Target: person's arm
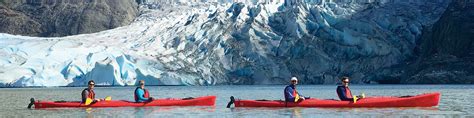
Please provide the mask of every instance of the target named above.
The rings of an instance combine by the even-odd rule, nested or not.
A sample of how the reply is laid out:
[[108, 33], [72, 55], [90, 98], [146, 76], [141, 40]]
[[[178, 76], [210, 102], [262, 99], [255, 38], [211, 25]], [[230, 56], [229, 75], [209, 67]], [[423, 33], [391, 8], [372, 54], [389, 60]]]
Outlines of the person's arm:
[[82, 103], [86, 103], [85, 102], [87, 98], [88, 93], [89, 94], [87, 90], [83, 90], [81, 94], [82, 98]]
[[345, 89], [344, 87], [338, 87], [337, 89], [337, 93], [340, 99], [340, 100], [345, 101], [351, 101], [354, 99], [350, 98], [349, 98], [346, 96]]
[[285, 93], [289, 96], [285, 96], [288, 97], [286, 99], [290, 101], [294, 101], [295, 97], [294, 95], [293, 97], [293, 89], [290, 87], [286, 87], [285, 89]]
[[298, 94], [300, 98], [304, 99], [304, 97], [301, 93], [300, 95], [298, 91], [297, 94]]
[[138, 101], [143, 101], [150, 100], [148, 98], [144, 98], [144, 90], [142, 89], [138, 89], [137, 92]]

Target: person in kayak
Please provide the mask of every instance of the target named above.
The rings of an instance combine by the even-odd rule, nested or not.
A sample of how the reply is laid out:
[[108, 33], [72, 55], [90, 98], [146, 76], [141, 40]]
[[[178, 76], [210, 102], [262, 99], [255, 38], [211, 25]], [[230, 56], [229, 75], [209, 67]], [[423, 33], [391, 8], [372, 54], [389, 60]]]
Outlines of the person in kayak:
[[95, 82], [93, 80], [89, 80], [91, 81], [88, 81], [88, 88], [84, 89], [81, 94], [82, 98], [82, 102], [80, 103], [86, 103], [87, 98], [88, 98], [94, 101], [91, 102], [97, 102], [102, 100], [100, 99], [95, 99], [95, 94], [94, 90]]
[[297, 86], [298, 81], [296, 77], [292, 77], [290, 81], [291, 83], [290, 85], [286, 86], [284, 91], [285, 101], [288, 102], [300, 102], [306, 99], [305, 98], [305, 97], [299, 94], [296, 89], [296, 84]]
[[[351, 90], [349, 88], [349, 77], [342, 77], [341, 79], [342, 85], [338, 86], [336, 91], [341, 101], [354, 101], [354, 99], [352, 95]], [[357, 95], [356, 100], [359, 98], [365, 98], [362, 96], [358, 96]]]
[[145, 89], [145, 82], [144, 80], [140, 80], [139, 83], [140, 86], [135, 89], [134, 98], [136, 102], [146, 102], [153, 101], [153, 99], [152, 96], [151, 98], [147, 89]]

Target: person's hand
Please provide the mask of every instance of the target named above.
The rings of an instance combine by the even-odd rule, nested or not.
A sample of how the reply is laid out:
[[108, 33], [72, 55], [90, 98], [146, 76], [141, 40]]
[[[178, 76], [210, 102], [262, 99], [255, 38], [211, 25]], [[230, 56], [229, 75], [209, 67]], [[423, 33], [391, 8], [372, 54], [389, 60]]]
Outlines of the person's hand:
[[151, 101], [155, 99], [153, 97], [149, 97], [149, 101], [150, 99]]
[[304, 97], [300, 97], [300, 99], [305, 100], [305, 98]]

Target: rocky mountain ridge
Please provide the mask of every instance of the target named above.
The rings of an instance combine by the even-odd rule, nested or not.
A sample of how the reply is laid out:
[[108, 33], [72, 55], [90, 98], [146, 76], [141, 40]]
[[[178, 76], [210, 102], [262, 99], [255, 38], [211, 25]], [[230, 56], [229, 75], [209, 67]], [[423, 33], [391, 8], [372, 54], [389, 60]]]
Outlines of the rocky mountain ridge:
[[12, 34], [29, 36], [52, 37], [75, 35], [76, 34], [92, 33], [130, 24], [138, 15], [138, 5], [135, 1], [129, 0], [51, 0], [2, 0], [0, 3], [0, 32]]

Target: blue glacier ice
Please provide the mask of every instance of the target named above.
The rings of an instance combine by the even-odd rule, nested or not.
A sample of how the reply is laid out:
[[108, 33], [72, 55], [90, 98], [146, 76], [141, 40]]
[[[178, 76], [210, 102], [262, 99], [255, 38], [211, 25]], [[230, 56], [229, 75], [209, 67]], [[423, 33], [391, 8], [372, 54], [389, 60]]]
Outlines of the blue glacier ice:
[[437, 21], [448, 5], [449, 1], [375, 0], [360, 1], [346, 0], [337, 1], [315, 0], [259, 0], [239, 2], [212, 0], [208, 2], [188, 2], [184, 0], [174, 2], [166, 1], [150, 1], [150, 4], [159, 4], [161, 9], [140, 8], [142, 14], [129, 25], [96, 33], [61, 37], [32, 37], [4, 34], [0, 34], [0, 87], [51, 86], [84, 86], [88, 80], [95, 80], [97, 85], [107, 85], [120, 86], [135, 85], [138, 80], [146, 80], [148, 85], [207, 85], [230, 84], [281, 84], [286, 82], [289, 77], [296, 76], [300, 79], [302, 84], [331, 84], [337, 82], [337, 78], [344, 75], [350, 75], [355, 83], [363, 83], [366, 76], [377, 70], [398, 64], [411, 57], [417, 40], [421, 37], [422, 30]]

